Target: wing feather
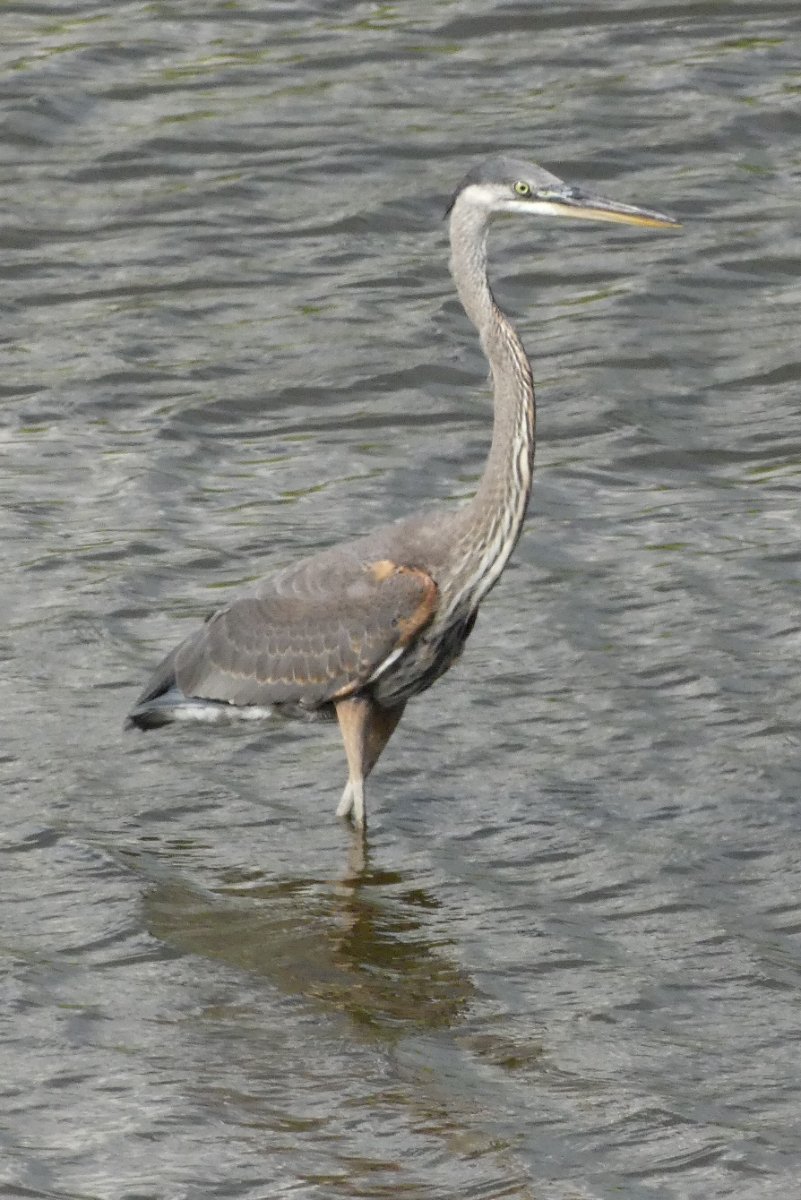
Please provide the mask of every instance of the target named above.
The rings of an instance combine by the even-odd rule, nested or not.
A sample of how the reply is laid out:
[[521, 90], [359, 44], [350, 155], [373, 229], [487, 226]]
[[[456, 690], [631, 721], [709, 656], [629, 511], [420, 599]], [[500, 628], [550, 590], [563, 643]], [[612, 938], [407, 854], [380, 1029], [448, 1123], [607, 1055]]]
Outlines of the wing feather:
[[221, 701], [242, 706], [299, 705], [310, 710], [355, 692], [377, 673], [389, 656], [398, 656], [430, 622], [437, 608], [438, 588], [426, 570], [387, 559], [364, 563], [354, 559], [334, 560], [326, 554], [309, 560], [262, 583], [256, 594], [236, 600], [218, 611], [164, 661], [138, 703], [143, 704], [175, 686], [188, 698]]

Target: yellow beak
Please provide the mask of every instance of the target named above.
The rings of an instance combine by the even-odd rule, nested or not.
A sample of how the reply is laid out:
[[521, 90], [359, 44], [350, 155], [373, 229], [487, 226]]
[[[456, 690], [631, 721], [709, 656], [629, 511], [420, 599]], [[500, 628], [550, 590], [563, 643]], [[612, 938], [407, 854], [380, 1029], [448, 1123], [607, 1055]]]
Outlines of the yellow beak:
[[541, 192], [533, 197], [539, 209], [546, 209], [559, 216], [609, 221], [656, 228], [680, 228], [681, 223], [668, 215], [644, 208], [624, 204], [585, 192], [579, 188], [566, 186]]

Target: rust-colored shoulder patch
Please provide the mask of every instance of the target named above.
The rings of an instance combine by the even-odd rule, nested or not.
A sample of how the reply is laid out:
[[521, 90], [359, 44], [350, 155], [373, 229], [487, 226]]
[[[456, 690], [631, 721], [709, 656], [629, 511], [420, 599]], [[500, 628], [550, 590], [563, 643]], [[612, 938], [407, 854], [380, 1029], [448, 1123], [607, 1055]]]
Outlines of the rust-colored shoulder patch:
[[386, 559], [373, 562], [367, 569], [369, 573], [376, 582], [383, 582], [400, 569], [398, 565], [391, 560]]
[[401, 645], [405, 645], [421, 630], [425, 627], [434, 615], [438, 604], [439, 590], [437, 584], [429, 574], [420, 568], [405, 566], [398, 566], [398, 573], [414, 577], [423, 590], [417, 606], [411, 614], [407, 617], [399, 619], [398, 628], [401, 635], [400, 640]]
[[421, 568], [394, 562], [388, 559], [376, 561], [368, 566], [367, 571], [377, 583], [384, 583], [393, 578], [401, 577], [417, 591], [419, 598], [413, 610], [402, 615], [399, 611], [394, 622], [399, 635], [399, 645], [404, 646], [430, 621], [436, 611], [439, 593], [438, 586], [428, 572]]
[[370, 581], [366, 590], [359, 594], [359, 606], [351, 611], [347, 627], [349, 640], [350, 667], [347, 678], [327, 697], [336, 701], [342, 700], [356, 693], [385, 662], [394, 660], [430, 622], [437, 608], [440, 590], [431, 575], [422, 568], [400, 564], [387, 558], [363, 565], [364, 579]]

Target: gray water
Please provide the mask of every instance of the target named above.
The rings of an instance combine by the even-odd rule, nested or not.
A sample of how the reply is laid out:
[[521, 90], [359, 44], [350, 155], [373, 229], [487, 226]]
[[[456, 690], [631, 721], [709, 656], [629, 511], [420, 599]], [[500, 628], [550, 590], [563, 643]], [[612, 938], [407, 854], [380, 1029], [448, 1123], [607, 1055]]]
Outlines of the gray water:
[[[801, 29], [797, 0], [529, 2], [411, 0], [407, 3], [43, 3], [2, 6], [2, 601], [3, 820], [0, 1194], [39, 1200], [446, 1198], [788, 1197], [801, 1176], [801, 757], [799, 217]], [[459, 502], [475, 486], [489, 437], [486, 367], [448, 279], [444, 203], [471, 162], [502, 147], [535, 158], [571, 181], [679, 216], [681, 234], [566, 222], [504, 222], [492, 237], [493, 280], [534, 358], [540, 410], [536, 481], [526, 532], [457, 669], [411, 707], [372, 780], [367, 849], [334, 816], [345, 763], [334, 727], [124, 736], [121, 721], [152, 666], [199, 618], [262, 570], [435, 500]]]

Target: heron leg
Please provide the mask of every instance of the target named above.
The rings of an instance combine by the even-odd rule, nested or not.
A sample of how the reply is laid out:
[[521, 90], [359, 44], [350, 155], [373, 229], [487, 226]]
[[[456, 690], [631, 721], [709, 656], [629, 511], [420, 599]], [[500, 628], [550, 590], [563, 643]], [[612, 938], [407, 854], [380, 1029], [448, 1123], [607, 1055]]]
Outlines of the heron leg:
[[401, 704], [392, 708], [383, 708], [366, 696], [344, 698], [336, 702], [336, 712], [348, 761], [349, 777], [337, 810], [337, 816], [344, 817], [352, 814], [354, 822], [361, 827], [365, 824], [364, 784], [402, 716], [405, 705]]
[[[363, 780], [359, 781], [357, 789], [350, 777], [346, 784], [341, 798], [336, 810], [336, 815], [345, 818], [353, 814], [357, 823], [364, 824], [364, 785]], [[361, 810], [362, 817], [360, 822], [358, 814]]]
[[349, 815], [353, 806], [353, 791], [350, 777], [346, 784], [340, 801], [335, 814], [340, 817], [345, 817]]

